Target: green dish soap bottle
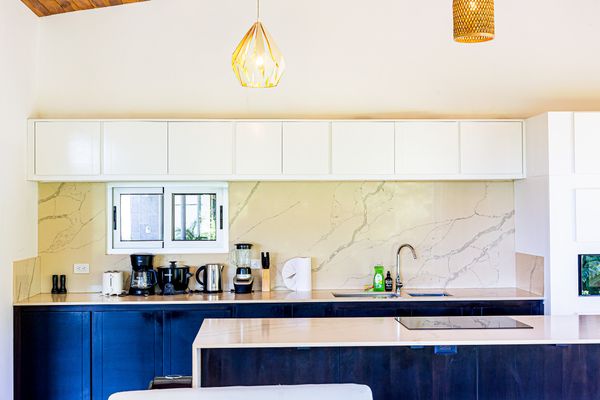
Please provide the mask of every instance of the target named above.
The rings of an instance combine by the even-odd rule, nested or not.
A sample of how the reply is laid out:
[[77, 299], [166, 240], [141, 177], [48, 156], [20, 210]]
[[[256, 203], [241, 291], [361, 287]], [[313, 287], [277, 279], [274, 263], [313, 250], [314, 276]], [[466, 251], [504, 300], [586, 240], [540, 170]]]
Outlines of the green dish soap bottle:
[[374, 267], [375, 272], [373, 280], [373, 291], [376, 292], [382, 292], [385, 290], [384, 275], [384, 267], [380, 265], [378, 265]]

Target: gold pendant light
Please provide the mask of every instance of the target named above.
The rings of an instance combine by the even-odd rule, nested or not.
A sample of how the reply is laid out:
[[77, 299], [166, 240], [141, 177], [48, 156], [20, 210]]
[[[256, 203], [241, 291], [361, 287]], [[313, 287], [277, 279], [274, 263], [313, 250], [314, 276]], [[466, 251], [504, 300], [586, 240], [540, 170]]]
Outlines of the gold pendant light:
[[494, 39], [495, 35], [494, 12], [494, 0], [453, 0], [454, 39], [456, 42], [469, 43], [485, 42]]
[[285, 65], [284, 59], [270, 34], [259, 20], [260, 5], [259, 0], [257, 0], [257, 20], [245, 35], [235, 50], [232, 57], [232, 67], [241, 85], [245, 87], [258, 88], [269, 88], [277, 86], [284, 71]]

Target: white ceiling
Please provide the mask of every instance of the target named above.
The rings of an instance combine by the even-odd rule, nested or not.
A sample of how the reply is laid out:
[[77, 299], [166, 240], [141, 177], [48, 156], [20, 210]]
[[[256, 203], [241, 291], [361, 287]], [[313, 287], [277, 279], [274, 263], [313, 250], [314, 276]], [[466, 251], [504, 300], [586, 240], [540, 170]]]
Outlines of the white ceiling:
[[232, 52], [253, 21], [255, 10], [254, 0], [154, 0], [145, 3], [54, 16], [41, 19], [37, 84], [38, 89], [37, 116], [135, 117], [430, 117], [523, 117], [550, 110], [600, 110], [600, 0], [496, 0], [496, 40], [487, 43], [466, 45], [452, 42], [452, 0], [262, 0], [262, 19], [286, 57], [287, 69], [279, 87], [274, 89], [247, 89], [239, 87], [230, 66]]

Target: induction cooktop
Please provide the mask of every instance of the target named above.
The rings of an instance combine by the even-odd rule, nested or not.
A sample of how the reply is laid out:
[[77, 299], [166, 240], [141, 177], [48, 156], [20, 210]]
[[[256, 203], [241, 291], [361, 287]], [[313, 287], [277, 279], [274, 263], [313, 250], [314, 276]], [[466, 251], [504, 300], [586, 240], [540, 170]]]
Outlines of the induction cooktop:
[[470, 329], [533, 329], [533, 327], [509, 317], [499, 316], [450, 316], [446, 317], [396, 317], [396, 320], [409, 330], [447, 330]]

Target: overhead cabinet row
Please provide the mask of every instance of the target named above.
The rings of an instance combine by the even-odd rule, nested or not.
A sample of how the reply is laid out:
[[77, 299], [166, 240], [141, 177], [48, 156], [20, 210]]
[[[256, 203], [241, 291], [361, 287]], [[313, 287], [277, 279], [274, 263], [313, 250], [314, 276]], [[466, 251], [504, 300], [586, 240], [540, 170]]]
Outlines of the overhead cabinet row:
[[206, 180], [262, 179], [267, 180], [310, 179], [513, 179], [523, 177], [523, 131], [521, 121], [237, 121], [58, 121], [45, 120], [30, 122], [30, 180], [148, 180], [152, 179], [171, 180], [196, 178]]

